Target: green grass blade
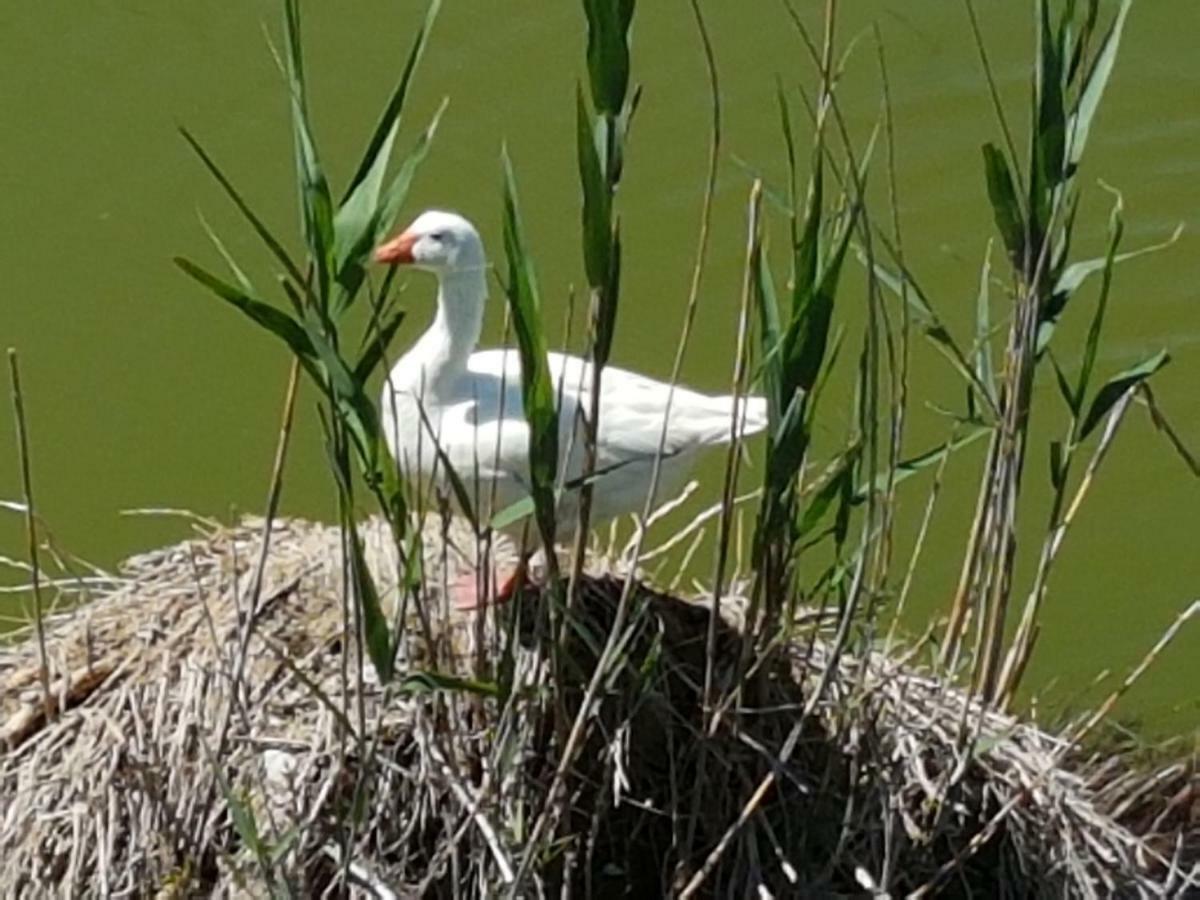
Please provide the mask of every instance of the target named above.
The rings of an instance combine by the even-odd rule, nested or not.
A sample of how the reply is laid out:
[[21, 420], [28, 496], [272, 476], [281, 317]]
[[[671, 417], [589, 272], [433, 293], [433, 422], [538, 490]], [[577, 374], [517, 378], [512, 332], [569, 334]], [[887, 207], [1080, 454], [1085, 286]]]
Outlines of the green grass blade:
[[811, 391], [825, 358], [840, 273], [858, 214], [858, 206], [841, 226], [841, 233], [835, 237], [834, 247], [825, 264], [809, 302], [794, 320], [797, 330], [796, 338], [789, 342], [789, 356], [785, 361], [785, 390], [789, 393], [794, 390]]
[[1132, 0], [1122, 0], [1121, 5], [1101, 44], [1101, 48], [1084, 82], [1078, 103], [1072, 115], [1070, 126], [1070, 145], [1068, 149], [1068, 162], [1072, 165], [1077, 165], [1081, 158], [1087, 142], [1093, 120], [1109, 81], [1116, 59], [1127, 16], [1132, 5]]
[[367, 337], [364, 349], [354, 370], [354, 380], [359, 384], [365, 384], [385, 357], [386, 352], [406, 315], [405, 310], [398, 310], [393, 313]]
[[385, 189], [380, 201], [378, 218], [375, 224], [374, 242], [377, 242], [393, 228], [417, 170], [428, 154], [442, 116], [448, 104], [448, 99], [443, 99], [431, 120], [401, 164], [392, 180]]
[[[1107, 264], [1107, 256], [1076, 262], [1066, 267], [1056, 282], [1054, 289], [1054, 293], [1072, 294], [1093, 274], [1103, 271]], [[1114, 263], [1121, 263], [1168, 248], [1178, 241], [1183, 232], [1183, 226], [1181, 223], [1166, 240], [1134, 250], [1118, 254], [1113, 259]]]
[[1032, 169], [1030, 183], [1030, 232], [1036, 249], [1049, 227], [1057, 189], [1066, 177], [1065, 149], [1067, 118], [1064, 95], [1061, 35], [1055, 31], [1049, 15], [1049, 0], [1039, 0], [1039, 53], [1036, 67], [1035, 88], [1036, 120], [1032, 135]]
[[284, 341], [312, 374], [316, 353], [314, 347], [304, 327], [285, 313], [217, 277], [186, 258], [177, 257], [173, 260], [179, 268], [218, 297], [232, 305], [256, 323]]
[[852, 485], [854, 467], [861, 452], [861, 445], [854, 444], [836, 458], [834, 462], [829, 468], [830, 472], [807, 503], [800, 518], [796, 535], [797, 539], [802, 539], [808, 536], [820, 525], [826, 514], [838, 498], [844, 494], [847, 486], [845, 482], [849, 479]]
[[[433, 0], [427, 9], [425, 18], [414, 41], [399, 81], [386, 106], [334, 218], [335, 244], [335, 277], [341, 289], [341, 294], [334, 309], [339, 312], [351, 305], [365, 277], [365, 261], [379, 236], [380, 198], [412, 78], [425, 49], [428, 37], [441, 5], [441, 0]], [[442, 112], [440, 108], [434, 119], [435, 125]]]
[[492, 516], [489, 525], [493, 530], [503, 530], [521, 521], [534, 513], [534, 503], [531, 497], [524, 497], [505, 507]]
[[615, 118], [622, 110], [628, 89], [630, 66], [628, 32], [634, 9], [634, 0], [584, 0], [583, 4], [588, 24], [588, 34], [586, 54], [594, 107], [601, 113]]
[[1084, 441], [1098, 425], [1106, 414], [1120, 399], [1127, 392], [1146, 380], [1168, 363], [1170, 359], [1168, 352], [1163, 350], [1141, 363], [1113, 377], [1100, 388], [1093, 400], [1080, 431], [1079, 441]]
[[985, 435], [992, 433], [993, 429], [988, 426], [977, 426], [963, 436], [953, 438], [941, 445], [918, 455], [901, 461], [896, 465], [894, 473], [884, 472], [877, 473], [868, 486], [859, 489], [854, 498], [855, 504], [866, 501], [869, 489], [879, 492], [887, 491], [889, 484], [899, 484], [918, 474], [922, 471], [938, 464], [946, 457], [974, 443]]
[[530, 489], [539, 530], [548, 548], [554, 543], [554, 493], [558, 456], [558, 425], [553, 386], [549, 371], [545, 339], [540, 319], [540, 303], [536, 281], [523, 233], [511, 160], [506, 149], [502, 153], [504, 184], [504, 243], [508, 266], [507, 293], [522, 366], [522, 397], [525, 416], [529, 430]]
[[991, 242], [982, 266], [976, 304], [976, 326], [974, 355], [975, 369], [979, 383], [988, 391], [988, 400], [990, 404], [995, 405], [996, 394], [995, 375], [991, 347], [990, 285], [991, 265]]
[[1121, 215], [1123, 203], [1121, 196], [1118, 192], [1110, 216], [1109, 235], [1110, 239], [1103, 269], [1102, 280], [1096, 307], [1090, 324], [1075, 394], [1076, 400], [1075, 409], [1081, 407], [1083, 399], [1087, 393], [1099, 349], [1099, 345], [1109, 299], [1114, 271], [1116, 252], [1122, 238], [1124, 228]]
[[987, 188], [995, 222], [1007, 249], [1010, 258], [1017, 266], [1021, 263], [1025, 238], [1025, 224], [1008, 163], [1003, 154], [993, 143], [983, 144], [983, 153]]
[[336, 243], [335, 254], [336, 280], [340, 289], [333, 305], [334, 313], [337, 317], [353, 304], [366, 277], [367, 266], [371, 251], [393, 226], [418, 167], [426, 157], [437, 128], [448, 101], [443, 100], [431, 121], [401, 164], [392, 180], [379, 196], [370, 199], [372, 205], [367, 218], [362, 218], [366, 208], [359, 208], [368, 198], [365, 191], [354, 207], [345, 204], [335, 218]]
[[300, 200], [302, 229], [315, 269], [317, 281], [317, 294], [323, 303], [328, 299], [330, 282], [335, 268], [333, 255], [335, 240], [332, 199], [312, 134], [306, 99], [301, 40], [301, 21], [298, 0], [285, 0], [286, 67], [290, 90], [296, 172]]
[[797, 319], [810, 301], [816, 286], [818, 271], [823, 210], [823, 158], [819, 152], [814, 154], [813, 169], [807, 194], [803, 228], [799, 243], [793, 245], [793, 281], [792, 314], [793, 320]]
[[182, 136], [250, 224], [252, 228], [284, 268], [288, 275], [299, 285], [304, 286], [305, 280], [299, 269], [282, 245], [247, 203], [211, 157], [193, 135], [185, 127], [178, 130]]
[[1072, 414], [1073, 418], [1078, 419], [1081, 413], [1082, 399], [1070, 384], [1054, 353], [1048, 353], [1058, 389], [1066, 405]]
[[399, 80], [379, 120], [357, 169], [349, 184], [341, 205], [343, 209], [354, 202], [356, 196], [361, 194], [368, 199], [367, 208], [373, 209], [383, 182], [383, 177], [398, 128], [413, 76], [423, 56], [432, 29], [440, 10], [441, 0], [431, 0], [407, 58]]
[[361, 606], [365, 643], [374, 668], [382, 683], [388, 683], [394, 674], [394, 656], [392, 649], [390, 629], [382, 608], [374, 580], [367, 566], [356, 524], [351, 515], [347, 515], [343, 523], [351, 547], [350, 562], [351, 575], [356, 597]]
[[[582, 86], [576, 85], [576, 133], [579, 176], [583, 192], [582, 216], [583, 252], [588, 283], [593, 290], [600, 290], [608, 281], [611, 263], [611, 193], [606, 181], [591, 117], [584, 98]], [[600, 121], [596, 128], [604, 128]]]

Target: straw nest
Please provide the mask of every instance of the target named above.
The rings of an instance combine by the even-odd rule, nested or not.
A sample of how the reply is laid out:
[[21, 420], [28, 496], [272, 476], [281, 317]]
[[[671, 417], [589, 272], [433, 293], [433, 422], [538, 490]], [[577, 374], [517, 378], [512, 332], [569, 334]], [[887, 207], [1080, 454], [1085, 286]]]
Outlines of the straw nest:
[[[264, 528], [250, 519], [235, 528], [199, 522], [195, 539], [131, 559], [93, 601], [48, 620], [45, 637], [52, 700], [43, 704], [39, 646], [31, 634], [0, 648], [0, 848], [6, 896], [497, 896], [518, 877], [518, 897], [571, 887], [575, 896], [656, 896], [693, 886], [694, 896], [777, 897], [920, 891], [979, 896], [1181, 896], [1200, 890], [1199, 780], [1187, 763], [1136, 772], [1117, 757], [1081, 757], [1059, 738], [1012, 718], [978, 709], [959, 691], [877, 652], [831, 660], [829, 637], [817, 619], [756, 678], [755, 698], [735, 704], [706, 735], [701, 700], [709, 616], [702, 605], [637, 587], [637, 620], [619, 666], [588, 713], [583, 749], [567, 772], [564, 811], [552, 842], [526, 862], [532, 822], [544, 811], [561, 745], [550, 712], [576, 714], [623, 583], [594, 558], [566, 666], [552, 679], [544, 635], [513, 609], [486, 617], [450, 613], [443, 586], [473, 569], [473, 552], [459, 523], [426, 527], [424, 614], [411, 614], [398, 668], [409, 676], [382, 687], [362, 663], [347, 621], [339, 530], [295, 520], [274, 523], [256, 611], [249, 610]], [[394, 610], [396, 557], [384, 529], [374, 520], [365, 529], [368, 560]], [[737, 598], [716, 627], [716, 685], [728, 679], [740, 648]], [[502, 699], [445, 677], [487, 674], [510, 687]]]

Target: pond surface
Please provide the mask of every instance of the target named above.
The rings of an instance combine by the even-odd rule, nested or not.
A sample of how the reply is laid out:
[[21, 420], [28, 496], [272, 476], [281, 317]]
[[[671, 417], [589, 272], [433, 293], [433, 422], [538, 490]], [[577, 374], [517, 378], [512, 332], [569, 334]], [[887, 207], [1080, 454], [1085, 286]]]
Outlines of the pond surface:
[[[0, 272], [0, 345], [20, 348], [31, 425], [38, 506], [60, 546], [102, 566], [187, 533], [182, 521], [121, 515], [140, 507], [177, 507], [221, 517], [262, 508], [287, 366], [284, 352], [190, 284], [170, 263], [179, 252], [217, 263], [196, 214], [199, 210], [258, 275], [268, 272], [264, 256], [178, 136], [177, 123], [194, 130], [270, 223], [294, 231], [290, 144], [282, 87], [263, 35], [278, 19], [272, 2], [162, 4], [156, 0], [51, 0], [6, 6], [0, 14]], [[451, 100], [434, 149], [412, 192], [409, 213], [431, 205], [457, 207], [478, 222], [493, 249], [499, 246], [499, 150], [508, 141], [551, 322], [561, 322], [569, 285], [581, 281], [573, 143], [573, 90], [582, 69], [582, 13], [577, 4], [509, 0], [503, 4], [447, 3], [417, 83], [403, 140], [410, 141], [444, 96]], [[1030, 684], [1046, 709], [1095, 698], [1094, 675], [1111, 669], [1106, 691], [1140, 658], [1182, 607], [1200, 594], [1200, 488], [1141, 411], [1133, 410], [1059, 558]], [[966, 336], [991, 226], [978, 147], [998, 134], [961, 3], [847, 3], [840, 38], [859, 37], [841, 96], [857, 140], [865, 140], [879, 108], [880, 82], [870, 24], [883, 34], [895, 111], [901, 209], [908, 260], [949, 322]], [[636, 19], [634, 77], [644, 86], [621, 201], [628, 257], [615, 360], [659, 376], [667, 375], [690, 278], [707, 146], [709, 104], [695, 31], [685, 3], [644, 2]], [[1161, 241], [1200, 210], [1200, 71], [1194, 59], [1200, 4], [1137, 3], [1082, 175], [1090, 186], [1100, 178], [1124, 191], [1129, 247]], [[684, 380], [715, 391], [729, 381], [749, 179], [739, 160], [777, 180], [783, 173], [774, 84], [813, 86], [813, 70], [780, 5], [708, 3], [723, 92], [724, 138], [711, 263]], [[319, 138], [336, 184], [347, 175], [402, 62], [422, 11], [418, 2], [310, 3], [306, 34]], [[1200, 241], [1189, 231], [1171, 249], [1124, 265], [1118, 275], [1100, 368], [1110, 375], [1165, 347], [1176, 358], [1156, 382], [1159, 399], [1186, 441], [1200, 446]], [[954, 460], [915, 589], [909, 624], [917, 632], [951, 592], [972, 510], [979, 453]], [[1130, 694], [1120, 711], [1155, 728], [1193, 729], [1200, 720], [1200, 626], [1192, 626]], [[1029, 3], [978, 4], [1002, 94], [1017, 124], [1024, 122], [1032, 31]], [[333, 511], [310, 394], [305, 395], [287, 474], [285, 512], [328, 519]], [[916, 343], [910, 452], [944, 439], [946, 424], [928, 404], [961, 405], [961, 387], [939, 356]], [[1055, 388], [1041, 383], [1022, 534], [1027, 552], [1038, 542], [1047, 512], [1046, 442], [1063, 428]], [[1077, 252], [1102, 253], [1110, 197], [1095, 186], [1085, 200]], [[0, 499], [20, 493], [11, 417], [0, 416]], [[1074, 364], [1095, 290], [1082, 293], [1060, 336], [1064, 364]], [[418, 277], [409, 284], [413, 321], [399, 341], [413, 339], [434, 286]], [[850, 403], [828, 404], [823, 439], [832, 448], [848, 426]], [[2, 513], [0, 556], [23, 555], [20, 520]], [[918, 519], [928, 485], [913, 481], [902, 491], [902, 517]], [[862, 272], [852, 271], [841, 299], [847, 310], [862, 307]], [[715, 499], [721, 461], [712, 459], [699, 473]], [[497, 336], [500, 303], [492, 303], [488, 335]]]

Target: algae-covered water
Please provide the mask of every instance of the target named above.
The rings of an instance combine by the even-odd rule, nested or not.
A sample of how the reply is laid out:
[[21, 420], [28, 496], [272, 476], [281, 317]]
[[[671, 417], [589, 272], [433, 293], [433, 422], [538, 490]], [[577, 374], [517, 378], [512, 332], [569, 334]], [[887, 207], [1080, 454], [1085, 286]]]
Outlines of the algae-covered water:
[[[137, 507], [180, 507], [220, 516], [262, 507], [288, 361], [280, 349], [201, 293], [170, 264], [175, 253], [214, 259], [197, 216], [198, 209], [258, 273], [267, 273], [265, 258], [176, 133], [180, 123], [197, 133], [271, 224], [295, 232], [285, 95], [263, 33], [276, 25], [276, 3], [51, 1], [0, 10], [0, 343], [20, 352], [31, 424], [38, 508], [60, 545], [102, 566], [185, 533], [177, 520], [120, 515]], [[434, 148], [413, 189], [410, 212], [435, 204], [461, 209], [499, 246], [499, 146], [509, 145], [554, 334], [571, 285], [581, 280], [574, 159], [574, 85], [582, 70], [582, 13], [577, 4], [509, 0], [506, 4], [447, 3], [417, 82], [404, 139], [410, 141], [444, 96], [451, 100]], [[978, 150], [997, 130], [961, 3], [844, 3], [842, 41], [859, 38], [841, 95], [857, 137], [864, 140], [879, 110], [880, 84], [870, 25], [877, 23], [884, 38], [896, 121], [899, 191], [907, 257], [946, 318], [965, 335], [971, 326], [980, 263], [992, 232]], [[1030, 684], [1052, 708], [1096, 696], [1088, 683], [1103, 669], [1124, 673], [1200, 588], [1200, 488], [1140, 410], [1133, 411], [1059, 559]], [[642, 2], [635, 23], [635, 77], [643, 86], [621, 202], [627, 257], [615, 356], [618, 363], [665, 377], [683, 313], [701, 201], [709, 112], [702, 59], [686, 3]], [[1200, 7], [1186, 2], [1136, 4], [1083, 172], [1086, 183], [1102, 179], [1124, 191], [1129, 247], [1162, 240], [1200, 210], [1200, 69], [1194, 54]], [[774, 88], [814, 84], [812, 68], [780, 5], [709, 3], [723, 98], [723, 148], [712, 257], [684, 380], [713, 391], [729, 381], [750, 167], [777, 179], [783, 171]], [[313, 101], [324, 152], [336, 179], [346, 177], [402, 62], [423, 9], [417, 2], [358, 1], [306, 5]], [[1119, 271], [1100, 368], [1115, 373], [1165, 346], [1175, 359], [1156, 382], [1159, 399], [1186, 441], [1200, 446], [1200, 239], [1188, 231], [1171, 249], [1128, 264]], [[955, 459], [911, 603], [914, 630], [947, 601], [970, 519], [978, 454]], [[1200, 719], [1200, 628], [1181, 637], [1121, 708], [1157, 728], [1194, 728]], [[979, 4], [1001, 91], [1017, 122], [1024, 122], [1032, 31], [1029, 3]], [[285, 488], [284, 512], [315, 517], [333, 514], [310, 393], [304, 398]], [[925, 404], [960, 404], [960, 385], [939, 356], [917, 345], [910, 447], [917, 451], [944, 437], [945, 421]], [[1049, 501], [1045, 443], [1061, 428], [1054, 386], [1041, 385], [1022, 537], [1038, 541]], [[1102, 252], [1109, 196], [1097, 187], [1083, 205], [1079, 253]], [[11, 416], [0, 414], [0, 499], [20, 493]], [[1065, 321], [1062, 347], [1078, 346], [1094, 294], [1085, 291]], [[415, 278], [408, 287], [413, 318], [398, 340], [413, 339], [433, 285]], [[22, 555], [20, 520], [8, 512], [0, 520], [0, 556]], [[832, 447], [849, 422], [849, 403], [829, 404], [823, 439]], [[926, 486], [913, 481], [902, 493], [902, 516], [918, 517]], [[862, 306], [861, 274], [854, 272], [843, 296], [847, 308]], [[700, 471], [716, 497], [720, 462]]]

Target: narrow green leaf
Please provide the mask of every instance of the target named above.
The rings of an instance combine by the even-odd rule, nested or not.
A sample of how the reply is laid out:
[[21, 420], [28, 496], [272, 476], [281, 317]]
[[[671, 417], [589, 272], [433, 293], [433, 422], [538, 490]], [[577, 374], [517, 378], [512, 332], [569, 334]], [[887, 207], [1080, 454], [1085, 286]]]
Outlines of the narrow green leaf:
[[983, 144], [983, 151], [987, 188], [995, 222], [1007, 249], [1010, 258], [1016, 265], [1020, 265], [1024, 251], [1025, 225], [1008, 163], [1003, 154], [993, 143]]
[[583, 252], [588, 283], [593, 290], [600, 290], [607, 282], [610, 271], [611, 243], [611, 195], [597, 147], [597, 134], [593, 131], [592, 118], [587, 109], [581, 86], [577, 85], [576, 96], [576, 138], [579, 175], [583, 193], [582, 216]]
[[1057, 440], [1052, 440], [1049, 446], [1049, 453], [1050, 475], [1052, 488], [1057, 492], [1063, 490], [1066, 474], [1064, 466], [1063, 443]]
[[335, 241], [332, 197], [318, 156], [309, 121], [303, 69], [300, 10], [297, 0], [285, 0], [286, 65], [290, 90], [296, 172], [300, 199], [302, 229], [316, 272], [319, 298], [326, 299], [335, 266], [333, 257]]
[[751, 286], [760, 324], [760, 370], [765, 394], [768, 400], [771, 422], [778, 422], [785, 403], [781, 395], [782, 385], [781, 359], [783, 350], [781, 346], [781, 323], [775, 286], [761, 240], [756, 240], [751, 253]]
[[620, 115], [628, 89], [630, 64], [628, 34], [634, 8], [634, 0], [583, 0], [588, 24], [587, 57], [590, 84], [594, 105], [600, 113], [613, 117]]
[[860, 208], [855, 206], [849, 218], [842, 225], [841, 232], [834, 239], [834, 247], [826, 262], [810, 299], [793, 321], [796, 333], [794, 340], [784, 339], [790, 352], [785, 361], [785, 391], [789, 393], [797, 389], [808, 391], [812, 389], [825, 357], [840, 272]]
[[[1077, 291], [1090, 276], [1105, 269], [1108, 255], [1074, 263], [1065, 268], [1055, 283], [1054, 292], [1070, 295]], [[1178, 241], [1185, 227], [1180, 223], [1166, 240], [1134, 250], [1115, 255], [1113, 259], [1114, 263], [1121, 263], [1168, 248]]]
[[976, 319], [974, 360], [978, 383], [988, 391], [987, 401], [994, 408], [996, 401], [995, 376], [992, 357], [991, 343], [990, 290], [991, 260], [991, 241], [988, 242], [988, 249], [981, 270], [976, 306]]
[[287, 314], [229, 284], [186, 258], [175, 256], [174, 261], [179, 268], [214, 294], [232, 305], [258, 324], [285, 342], [295, 355], [310, 369], [316, 357], [316, 352], [304, 328]]
[[1039, 52], [1035, 73], [1036, 122], [1032, 134], [1032, 170], [1029, 201], [1031, 246], [1037, 248], [1048, 229], [1059, 187], [1068, 175], [1065, 154], [1066, 124], [1061, 38], [1050, 21], [1048, 0], [1039, 0]]
[[405, 317], [405, 310], [397, 310], [382, 324], [368, 336], [364, 350], [354, 370], [354, 381], [361, 385], [367, 382], [383, 359], [389, 346]]
[[[898, 276], [879, 263], [875, 263], [873, 271], [879, 282], [897, 297], [906, 301], [915, 315], [916, 323], [921, 329], [923, 334], [946, 359], [965, 382], [990, 404], [990, 391], [979, 381], [977, 372], [942, 321], [918, 282], [907, 271], [904, 284]], [[859, 248], [858, 255], [860, 261], [867, 264], [865, 253]], [[988, 409], [994, 417], [997, 409], [991, 405]]]
[[555, 508], [554, 494], [558, 457], [558, 413], [548, 364], [545, 338], [540, 319], [540, 301], [531, 261], [526, 246], [519, 210], [512, 164], [506, 148], [502, 154], [504, 185], [504, 242], [508, 267], [506, 290], [522, 366], [522, 401], [529, 432], [530, 488], [540, 533], [547, 547], [553, 546], [555, 534], [554, 518]]
[[785, 208], [788, 212], [791, 244], [794, 248], [799, 242], [797, 198], [797, 168], [795, 141], [788, 104], [781, 78], [776, 78], [776, 96], [780, 119], [780, 126], [784, 141], [788, 170], [788, 201]]
[[345, 198], [335, 216], [335, 271], [341, 294], [334, 306], [338, 313], [352, 304], [365, 277], [367, 257], [381, 236], [391, 227], [395, 214], [402, 204], [416, 168], [425, 156], [439, 121], [448, 101], [444, 100], [413, 150], [402, 164], [403, 179], [392, 184], [382, 204], [381, 197], [386, 171], [392, 152], [413, 73], [424, 51], [430, 30], [439, 10], [441, 0], [433, 0], [428, 7], [425, 20], [417, 35], [399, 82], [378, 124]]
[[1079, 441], [1085, 440], [1099, 424], [1103, 418], [1127, 392], [1146, 380], [1168, 363], [1170, 359], [1168, 352], [1163, 350], [1147, 360], [1113, 377], [1100, 388], [1093, 400], [1080, 432]]
[[1116, 252], [1122, 238], [1124, 225], [1121, 216], [1123, 201], [1121, 195], [1117, 192], [1110, 216], [1109, 233], [1109, 245], [1106, 255], [1099, 295], [1087, 337], [1075, 395], [1080, 406], [1087, 393], [1099, 348], [1100, 339], [1108, 304], [1114, 271]]
[[350, 572], [355, 594], [361, 609], [365, 643], [374, 668], [382, 683], [390, 683], [394, 670], [394, 655], [392, 651], [390, 630], [382, 608], [374, 580], [367, 566], [356, 524], [351, 515], [346, 515], [343, 524], [350, 547]]
[[496, 531], [501, 531], [521, 521], [534, 513], [534, 503], [531, 497], [525, 497], [516, 501], [494, 514], [489, 523], [490, 528]]
[[1078, 419], [1081, 413], [1082, 397], [1078, 397], [1068, 381], [1066, 376], [1055, 355], [1051, 352], [1049, 356], [1059, 392], [1071, 413], [1073, 419]]
[[797, 539], [803, 539], [815, 530], [835, 501], [845, 492], [847, 478], [852, 482], [853, 469], [861, 452], [861, 445], [856, 443], [839, 455], [828, 469], [829, 473], [805, 506], [796, 533]]
[[373, 243], [376, 243], [393, 228], [417, 170], [428, 154], [442, 116], [450, 100], [446, 97], [439, 106], [432, 119], [398, 169], [395, 176], [384, 191], [380, 202]]
[[[972, 444], [984, 435], [992, 433], [993, 428], [979, 425], [961, 437], [954, 437], [943, 444], [923, 453], [900, 462], [896, 466], [895, 473], [890, 478], [891, 484], [899, 484], [918, 474], [922, 471], [941, 462], [945, 457]], [[876, 492], [885, 490], [889, 481], [889, 472], [879, 472], [870, 484]], [[855, 503], [865, 502], [867, 495], [867, 487], [859, 489], [854, 498]]]
[[[1089, 136], [1091, 125], [1110, 78], [1116, 59], [1127, 16], [1132, 5], [1132, 0], [1122, 0], [1121, 5], [1101, 44], [1101, 48], [1084, 82], [1078, 103], [1070, 121], [1070, 142], [1068, 152], [1068, 162], [1072, 165], [1077, 165], [1081, 158]], [[1095, 12], [1094, 7], [1091, 13], [1092, 21], [1088, 26], [1089, 30], [1094, 21]]]
[[608, 363], [615, 331], [616, 314], [618, 310], [622, 255], [619, 220], [612, 225], [609, 271], [605, 288], [601, 293], [599, 306], [593, 330], [595, 336], [592, 356], [596, 365], [603, 367]]
[[256, 233], [284, 268], [289, 276], [299, 285], [305, 285], [304, 277], [283, 246], [249, 206], [215, 162], [191, 133], [185, 127], [178, 130], [182, 136], [250, 224]]
[[811, 300], [817, 286], [821, 233], [823, 218], [823, 156], [815, 153], [812, 172], [807, 194], [803, 230], [798, 244], [793, 244], [792, 297], [792, 316], [794, 321]]
[[424, 53], [430, 33], [440, 10], [441, 0], [431, 0], [407, 58], [399, 80], [379, 120], [357, 169], [349, 184], [342, 202], [343, 209], [353, 201], [356, 195], [360, 193], [372, 199], [366, 206], [373, 209], [383, 181], [383, 176], [400, 121], [412, 79]]

